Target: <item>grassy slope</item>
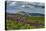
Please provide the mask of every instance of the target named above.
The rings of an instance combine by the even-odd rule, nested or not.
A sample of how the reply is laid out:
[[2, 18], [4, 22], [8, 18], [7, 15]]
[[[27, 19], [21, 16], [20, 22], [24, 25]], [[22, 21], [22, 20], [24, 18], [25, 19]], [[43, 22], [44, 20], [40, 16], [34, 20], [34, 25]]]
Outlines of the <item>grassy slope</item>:
[[44, 24], [44, 20], [45, 20], [43, 16], [39, 17], [30, 16], [32, 17], [27, 17], [28, 22], [29, 21], [36, 22], [34, 23], [38, 22]]
[[26, 24], [18, 23], [15, 21], [16, 22], [9, 20], [7, 23], [7, 29], [26, 29], [35, 28], [35, 26], [30, 26], [30, 24]]
[[[16, 21], [12, 20], [6, 20], [6, 25], [7, 27], [5, 28], [10, 29], [29, 29], [36, 28], [40, 27], [38, 28], [43, 28], [45, 26], [37, 26], [39, 27], [34, 26], [30, 26], [30, 24], [29, 24], [17, 23]], [[44, 17], [32, 17], [34, 16], [28, 17], [27, 15], [26, 20], [29, 21], [30, 21], [34, 23], [44, 24]], [[24, 16], [16, 15], [19, 17], [23, 17]]]

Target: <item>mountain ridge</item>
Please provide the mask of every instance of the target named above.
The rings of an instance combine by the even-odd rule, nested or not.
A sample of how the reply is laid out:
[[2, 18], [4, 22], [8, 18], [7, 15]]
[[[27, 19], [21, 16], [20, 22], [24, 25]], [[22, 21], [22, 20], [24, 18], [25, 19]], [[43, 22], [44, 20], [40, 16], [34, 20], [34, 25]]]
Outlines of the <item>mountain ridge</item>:
[[30, 13], [22, 11], [20, 11], [16, 13], [6, 13], [9, 14], [14, 15], [18, 14], [28, 16], [44, 16], [44, 14], [36, 13]]

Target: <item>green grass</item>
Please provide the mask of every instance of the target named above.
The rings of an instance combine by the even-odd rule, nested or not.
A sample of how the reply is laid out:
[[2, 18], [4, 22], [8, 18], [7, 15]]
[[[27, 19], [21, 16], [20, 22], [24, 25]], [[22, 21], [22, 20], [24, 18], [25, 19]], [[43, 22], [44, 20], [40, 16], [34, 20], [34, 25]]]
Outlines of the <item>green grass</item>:
[[[36, 27], [37, 26], [32, 26], [29, 24], [24, 24], [19, 22], [17, 23], [16, 21], [9, 19], [10, 20], [6, 19], [6, 24], [5, 24], [7, 29], [9, 30], [12, 29], [31, 29], [40, 28], [44, 28], [44, 26], [40, 26]], [[35, 17], [31, 16], [30, 18], [29, 16], [27, 17], [26, 15], [25, 19], [26, 17], [26, 21], [30, 21], [34, 23], [44, 24], [44, 17], [43, 16], [39, 17]], [[17, 17], [23, 17], [25, 16], [20, 16], [20, 15]]]
[[39, 17], [29, 16], [31, 17], [26, 17], [28, 21], [30, 21], [35, 23], [39, 22], [37, 23], [41, 23], [44, 24], [45, 23], [45, 19], [44, 16]]
[[16, 21], [8, 20], [7, 19], [6, 26], [8, 27], [5, 27], [9, 30], [12, 29], [31, 29], [32, 27], [28, 24], [17, 23]]
[[31, 21], [32, 23], [36, 23], [45, 24], [45, 20], [44, 16], [38, 16], [40, 17], [32, 16], [22, 16], [18, 15], [18, 18], [20, 16], [21, 17], [25, 17], [27, 21]]
[[[30, 24], [26, 24], [18, 23], [15, 21], [9, 20], [8, 22], [8, 19], [6, 23], [8, 24], [6, 24], [7, 28], [6, 26], [7, 30], [9, 30], [20, 29], [35, 29], [37, 27], [35, 26], [30, 26]], [[44, 28], [44, 26], [39, 26], [39, 28]]]

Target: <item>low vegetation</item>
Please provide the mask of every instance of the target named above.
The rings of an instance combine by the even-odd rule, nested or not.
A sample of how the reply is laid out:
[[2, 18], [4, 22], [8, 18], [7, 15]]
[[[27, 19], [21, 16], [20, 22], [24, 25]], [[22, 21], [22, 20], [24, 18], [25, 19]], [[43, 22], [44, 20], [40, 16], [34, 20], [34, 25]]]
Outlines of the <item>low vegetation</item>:
[[33, 29], [40, 28], [44, 28], [44, 16], [34, 17], [36, 16], [25, 16], [19, 15], [15, 15], [13, 16], [7, 16], [6, 19], [6, 29], [9, 29], [7, 30], [12, 29]]

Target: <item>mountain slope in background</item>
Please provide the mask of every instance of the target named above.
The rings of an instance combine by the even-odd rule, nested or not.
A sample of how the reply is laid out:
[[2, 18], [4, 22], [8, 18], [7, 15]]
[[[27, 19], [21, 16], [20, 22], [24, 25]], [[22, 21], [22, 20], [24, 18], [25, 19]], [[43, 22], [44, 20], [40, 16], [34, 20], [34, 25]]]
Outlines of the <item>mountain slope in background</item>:
[[44, 14], [36, 13], [30, 13], [22, 11], [20, 11], [16, 13], [7, 13], [7, 14], [12, 15], [21, 14], [19, 15], [31, 16], [44, 16]]

